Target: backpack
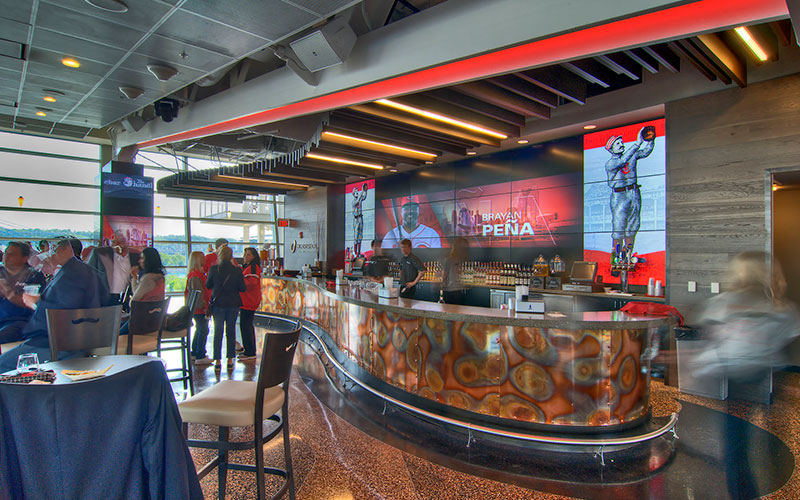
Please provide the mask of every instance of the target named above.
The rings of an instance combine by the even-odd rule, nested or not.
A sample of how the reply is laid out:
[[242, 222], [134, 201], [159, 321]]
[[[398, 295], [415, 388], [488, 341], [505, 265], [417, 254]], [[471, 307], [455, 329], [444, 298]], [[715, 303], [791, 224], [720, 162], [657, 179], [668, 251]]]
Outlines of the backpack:
[[192, 313], [185, 304], [179, 308], [176, 312], [168, 315], [165, 324], [165, 330], [170, 331], [179, 331], [188, 328], [192, 317]]

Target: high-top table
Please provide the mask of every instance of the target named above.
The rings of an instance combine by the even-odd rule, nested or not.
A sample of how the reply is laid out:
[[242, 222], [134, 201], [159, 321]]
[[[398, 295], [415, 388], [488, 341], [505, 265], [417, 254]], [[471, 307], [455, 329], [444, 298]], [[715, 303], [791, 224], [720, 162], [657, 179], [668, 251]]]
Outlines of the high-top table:
[[[40, 369], [53, 369], [58, 377], [53, 385], [0, 384], [0, 427], [3, 431], [0, 446], [0, 499], [203, 499], [194, 464], [183, 436], [180, 415], [163, 365], [159, 359], [142, 356], [103, 356], [94, 358], [80, 358], [43, 364]], [[99, 370], [114, 364], [104, 377], [74, 382], [62, 374], [62, 370]]]

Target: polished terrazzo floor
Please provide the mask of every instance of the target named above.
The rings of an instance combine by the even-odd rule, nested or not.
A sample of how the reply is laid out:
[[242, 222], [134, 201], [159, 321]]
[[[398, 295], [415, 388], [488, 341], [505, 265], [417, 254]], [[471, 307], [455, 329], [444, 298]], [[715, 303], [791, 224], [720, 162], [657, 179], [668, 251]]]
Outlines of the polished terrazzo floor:
[[[321, 402], [294, 372], [290, 392], [290, 420], [292, 454], [296, 477], [297, 498], [318, 500], [405, 499], [540, 499], [575, 498], [532, 490], [456, 471], [384, 443], [350, 424]], [[800, 456], [800, 373], [781, 373], [776, 376], [774, 400], [772, 406], [733, 400], [720, 401], [683, 394], [657, 381], [653, 383], [652, 399], [654, 415], [665, 416], [680, 410], [683, 401], [734, 415], [774, 434], [787, 444], [797, 462]], [[252, 363], [237, 363], [234, 370], [215, 372], [212, 367], [198, 369], [196, 375], [198, 390], [211, 385], [221, 379], [252, 380], [258, 368]], [[255, 498], [255, 479], [254, 474], [230, 471], [228, 475], [228, 498], [235, 499]], [[786, 484], [777, 491], [764, 497], [771, 499], [800, 499], [800, 478], [795, 470]], [[267, 463], [279, 465], [283, 463], [281, 439], [265, 445]], [[218, 498], [216, 473], [211, 473], [201, 483], [207, 499]], [[200, 426], [191, 426], [190, 437], [210, 438], [215, 431]], [[211, 457], [211, 451], [192, 449], [198, 469]], [[243, 451], [232, 454], [236, 461], [253, 464], [254, 452]], [[252, 431], [246, 428], [233, 431], [232, 438], [247, 439]], [[665, 498], [656, 488], [637, 498]], [[726, 494], [725, 484], [720, 484], [719, 498], [739, 498], [736, 493]], [[753, 462], [773, 459], [753, 449]], [[600, 498], [589, 489], [576, 498]], [[686, 498], [693, 498], [693, 492], [687, 491]], [[267, 482], [275, 491], [275, 482]]]

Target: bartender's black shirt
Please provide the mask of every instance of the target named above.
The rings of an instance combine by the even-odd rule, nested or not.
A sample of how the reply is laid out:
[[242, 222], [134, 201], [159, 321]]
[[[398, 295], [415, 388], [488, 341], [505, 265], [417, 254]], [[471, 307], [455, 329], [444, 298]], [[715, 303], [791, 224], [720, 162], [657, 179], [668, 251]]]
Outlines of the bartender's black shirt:
[[404, 286], [408, 283], [413, 282], [416, 278], [419, 272], [426, 270], [422, 262], [417, 256], [411, 253], [407, 256], [402, 256], [399, 261], [400, 271], [400, 278], [401, 286]]

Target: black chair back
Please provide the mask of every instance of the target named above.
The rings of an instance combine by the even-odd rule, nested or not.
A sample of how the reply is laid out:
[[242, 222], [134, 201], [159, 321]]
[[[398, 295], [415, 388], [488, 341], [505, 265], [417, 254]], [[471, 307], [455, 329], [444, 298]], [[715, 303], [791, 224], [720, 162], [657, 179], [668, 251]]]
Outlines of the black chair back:
[[264, 335], [264, 343], [258, 380], [256, 408], [263, 408], [264, 389], [284, 383], [284, 390], [288, 392], [288, 380], [291, 373], [293, 360], [301, 329], [301, 321], [284, 321], [285, 328], [274, 328]]
[[58, 351], [69, 351], [88, 350], [109, 347], [112, 354], [116, 353], [120, 324], [122, 305], [115, 305], [106, 307], [85, 309], [47, 309], [46, 316], [51, 357], [52, 362], [58, 360]]
[[161, 334], [167, 313], [170, 297], [168, 297], [164, 300], [160, 301], [131, 301], [131, 311], [129, 323], [129, 333], [132, 335], [138, 335], [156, 333]]

